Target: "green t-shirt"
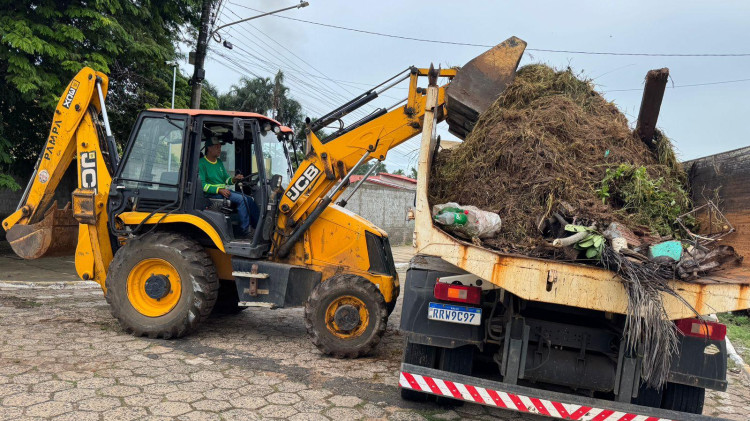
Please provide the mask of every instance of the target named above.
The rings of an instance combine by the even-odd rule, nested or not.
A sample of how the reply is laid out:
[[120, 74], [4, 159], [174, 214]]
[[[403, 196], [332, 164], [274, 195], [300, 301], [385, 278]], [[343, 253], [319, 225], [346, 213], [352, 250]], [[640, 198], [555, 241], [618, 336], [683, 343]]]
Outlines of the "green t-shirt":
[[210, 162], [204, 155], [199, 162], [199, 174], [202, 184], [203, 192], [207, 194], [214, 194], [218, 193], [218, 190], [225, 188], [227, 184], [232, 184], [232, 178], [227, 172], [221, 160], [217, 158], [216, 162]]

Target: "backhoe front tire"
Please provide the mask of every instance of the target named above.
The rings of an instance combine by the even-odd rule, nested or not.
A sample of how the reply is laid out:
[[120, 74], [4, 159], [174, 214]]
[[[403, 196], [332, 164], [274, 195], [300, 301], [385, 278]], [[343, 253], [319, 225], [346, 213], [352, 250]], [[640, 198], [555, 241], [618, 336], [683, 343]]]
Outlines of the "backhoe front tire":
[[305, 306], [305, 323], [312, 342], [322, 353], [338, 358], [357, 358], [370, 352], [380, 341], [385, 331], [387, 323], [387, 312], [384, 297], [373, 283], [357, 275], [345, 274], [334, 276], [317, 285], [313, 290]]
[[106, 281], [106, 298], [112, 314], [126, 332], [134, 335], [168, 339], [181, 337], [193, 330], [210, 314], [217, 297], [219, 282], [211, 259], [197, 242], [178, 234], [165, 232], [158, 232], [130, 240], [117, 251], [110, 265]]

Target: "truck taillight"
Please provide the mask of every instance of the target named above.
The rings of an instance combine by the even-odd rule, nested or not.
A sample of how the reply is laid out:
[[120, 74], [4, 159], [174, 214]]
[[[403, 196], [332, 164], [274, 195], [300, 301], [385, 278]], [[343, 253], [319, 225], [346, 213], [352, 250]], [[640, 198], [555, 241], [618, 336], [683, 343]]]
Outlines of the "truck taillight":
[[726, 325], [716, 322], [704, 321], [694, 318], [684, 319], [676, 321], [677, 329], [685, 335], [689, 336], [706, 338], [707, 337], [712, 340], [724, 340], [726, 336]]
[[458, 285], [436, 282], [434, 290], [434, 297], [441, 300], [465, 303], [478, 305], [481, 301], [481, 287]]

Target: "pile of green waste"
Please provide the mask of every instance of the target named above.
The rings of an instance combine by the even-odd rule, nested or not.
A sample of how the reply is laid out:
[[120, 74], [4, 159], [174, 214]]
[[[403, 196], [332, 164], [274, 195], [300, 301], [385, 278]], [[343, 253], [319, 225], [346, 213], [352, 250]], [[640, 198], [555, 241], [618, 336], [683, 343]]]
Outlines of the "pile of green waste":
[[656, 139], [656, 146], [653, 150], [632, 132], [623, 113], [594, 90], [591, 81], [580, 78], [569, 69], [557, 70], [545, 65], [533, 64], [520, 68], [514, 81], [486, 112], [482, 114], [474, 129], [461, 145], [453, 149], [440, 151], [434, 160], [430, 182], [430, 200], [433, 205], [450, 202], [473, 206], [499, 214], [504, 227], [492, 238], [482, 240], [484, 245], [498, 250], [547, 257], [559, 257], [548, 247], [550, 232], [544, 232], [544, 221], [561, 214], [567, 222], [585, 226], [596, 224], [602, 230], [611, 222], [620, 223], [637, 233], [658, 236], [675, 236], [678, 227], [674, 223], [676, 217], [692, 208], [686, 186], [686, 175], [677, 161], [670, 141], [659, 132]]

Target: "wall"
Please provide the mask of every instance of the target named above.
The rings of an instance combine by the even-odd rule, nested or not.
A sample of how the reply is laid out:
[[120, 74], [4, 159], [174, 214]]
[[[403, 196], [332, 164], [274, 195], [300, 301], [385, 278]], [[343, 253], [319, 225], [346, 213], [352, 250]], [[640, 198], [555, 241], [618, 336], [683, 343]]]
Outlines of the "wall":
[[689, 176], [693, 200], [696, 207], [704, 204], [708, 200], [713, 199], [717, 192], [720, 202], [716, 204], [737, 231], [722, 239], [722, 243], [733, 246], [740, 255], [745, 256], [745, 266], [750, 260], [750, 147], [734, 150], [689, 161], [684, 164]]
[[[14, 177], [16, 181], [22, 188], [15, 192], [8, 190], [0, 190], [0, 221], [15, 212], [29, 180], [28, 178]], [[76, 176], [77, 172], [75, 160], [68, 169], [61, 180], [55, 193], [53, 201], [58, 200], [58, 207], [62, 208], [72, 200], [72, 192], [77, 186], [77, 180]], [[5, 231], [0, 228], [0, 240], [5, 241]]]
[[414, 228], [414, 221], [406, 221], [407, 210], [414, 207], [415, 190], [398, 189], [372, 184], [364, 183], [349, 201], [346, 208], [351, 211], [360, 215], [388, 233], [392, 246], [411, 244]]

